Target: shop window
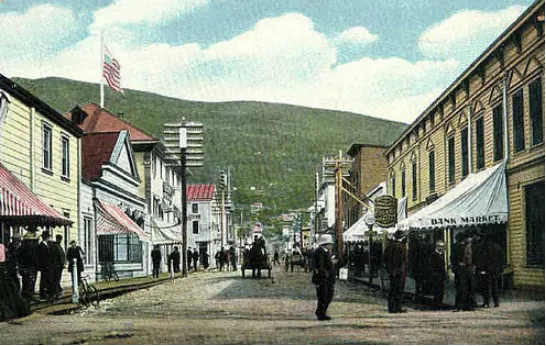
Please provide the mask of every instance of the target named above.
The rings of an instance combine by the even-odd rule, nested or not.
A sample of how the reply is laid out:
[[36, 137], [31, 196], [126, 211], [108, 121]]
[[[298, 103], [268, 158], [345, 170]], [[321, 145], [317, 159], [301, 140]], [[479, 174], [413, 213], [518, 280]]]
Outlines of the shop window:
[[196, 220], [192, 222], [192, 226], [193, 234], [198, 234], [199, 232], [199, 222]]
[[545, 234], [545, 215], [544, 211], [545, 183], [546, 182], [542, 181], [537, 183], [529, 185], [525, 187], [525, 210], [526, 232], [526, 255], [527, 265], [544, 267], [545, 253], [545, 244], [544, 240]]
[[503, 158], [503, 154], [504, 149], [503, 142], [503, 122], [502, 107], [503, 106], [499, 105], [493, 108], [493, 131], [494, 149], [493, 158], [495, 162]]
[[525, 149], [524, 130], [524, 113], [523, 94], [523, 90], [519, 89], [512, 97], [512, 109], [513, 131], [513, 150], [515, 154]]
[[406, 196], [406, 172], [404, 168], [401, 173], [401, 196], [402, 198]]
[[417, 199], [417, 163], [414, 161], [412, 164], [412, 199], [415, 200]]
[[484, 124], [483, 117], [482, 117], [477, 120], [476, 121], [476, 152], [477, 158], [476, 163], [478, 171], [480, 169], [482, 169], [485, 165], [485, 159], [484, 136]]
[[465, 177], [469, 174], [468, 163], [469, 158], [468, 157], [469, 153], [468, 152], [468, 128], [464, 128], [461, 132], [461, 167], [462, 175], [463, 179]]
[[61, 140], [61, 144], [62, 166], [62, 177], [69, 178], [70, 176], [70, 157], [69, 144], [69, 140], [68, 138], [63, 136]]
[[542, 90], [541, 79], [539, 78], [532, 82], [529, 86], [529, 96], [530, 114], [532, 129], [532, 146], [543, 142], [543, 106], [544, 100], [542, 96]]
[[133, 233], [129, 234], [103, 235], [99, 236], [99, 262], [118, 262], [141, 263], [142, 257], [142, 244], [137, 236]]
[[83, 250], [86, 256], [85, 257], [85, 263], [89, 265], [90, 264], [92, 263], [91, 248], [91, 237], [92, 229], [91, 231], [92, 221], [90, 217], [84, 217], [83, 224], [84, 228], [83, 231]]
[[455, 139], [453, 136], [448, 139], [448, 179], [450, 183], [454, 182], [455, 180]]
[[435, 152], [430, 150], [429, 155], [429, 192], [431, 193], [435, 191]]
[[42, 138], [42, 143], [43, 163], [43, 168], [50, 171], [52, 170], [52, 128], [44, 123], [41, 131], [43, 131]]

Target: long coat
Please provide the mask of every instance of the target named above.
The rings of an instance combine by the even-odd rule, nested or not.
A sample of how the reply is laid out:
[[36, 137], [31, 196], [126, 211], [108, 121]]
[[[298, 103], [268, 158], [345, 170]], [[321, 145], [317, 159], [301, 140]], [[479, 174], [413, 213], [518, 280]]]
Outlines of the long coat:
[[315, 267], [312, 279], [313, 283], [320, 285], [324, 285], [333, 286], [335, 282], [336, 274], [336, 269], [332, 261], [331, 257], [331, 253], [322, 247], [320, 246], [314, 251], [314, 257]]
[[392, 276], [398, 276], [405, 277], [407, 272], [407, 250], [405, 244], [397, 241], [392, 241], [386, 248], [383, 254], [383, 262], [385, 266], [388, 273]]

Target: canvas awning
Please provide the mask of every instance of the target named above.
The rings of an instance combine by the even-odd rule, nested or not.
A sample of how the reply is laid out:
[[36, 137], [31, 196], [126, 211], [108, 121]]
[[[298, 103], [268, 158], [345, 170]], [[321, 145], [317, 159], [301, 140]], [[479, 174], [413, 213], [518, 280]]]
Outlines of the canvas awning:
[[165, 222], [158, 220], [152, 219], [152, 224], [153, 244], [173, 244], [182, 242], [181, 230], [181, 226], [178, 224], [169, 224]]
[[[362, 241], [366, 240], [365, 236], [369, 229], [364, 220], [364, 215], [359, 220], [343, 233], [343, 242], [355, 242]], [[398, 200], [398, 220], [405, 219], [406, 215], [407, 196]], [[375, 224], [372, 230], [380, 232], [386, 231], [390, 234], [396, 231], [395, 227], [385, 229]]]
[[11, 225], [25, 226], [29, 225], [36, 226], [49, 226], [54, 227], [67, 225], [71, 225], [73, 222], [56, 211], [51, 207], [45, 203], [28, 188], [16, 177], [0, 163], [0, 220]]
[[98, 212], [97, 228], [97, 235], [122, 234], [133, 233], [137, 235], [141, 241], [149, 241], [148, 235], [131, 219], [120, 208], [113, 204], [96, 199], [93, 201]]
[[462, 227], [472, 225], [504, 223], [508, 220], [508, 206], [505, 171], [506, 163], [505, 161], [495, 166], [475, 174], [471, 174], [459, 184], [433, 203], [397, 224], [397, 228], [402, 230], [417, 229], [431, 229], [449, 227]]

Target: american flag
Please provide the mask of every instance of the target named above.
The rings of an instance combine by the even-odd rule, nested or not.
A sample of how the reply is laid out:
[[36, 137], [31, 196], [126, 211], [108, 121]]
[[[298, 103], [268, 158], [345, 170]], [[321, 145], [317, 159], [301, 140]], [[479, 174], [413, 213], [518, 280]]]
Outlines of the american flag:
[[123, 93], [123, 89], [121, 88], [120, 79], [120, 67], [119, 62], [115, 59], [106, 46], [104, 46], [104, 53], [103, 72], [103, 76], [106, 80], [107, 84], [114, 90]]

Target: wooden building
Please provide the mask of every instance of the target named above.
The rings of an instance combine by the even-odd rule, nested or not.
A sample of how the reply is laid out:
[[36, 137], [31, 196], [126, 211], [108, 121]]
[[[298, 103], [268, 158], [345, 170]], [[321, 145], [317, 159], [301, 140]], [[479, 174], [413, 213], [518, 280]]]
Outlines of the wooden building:
[[[386, 152], [388, 164], [388, 192], [398, 198], [407, 196], [409, 217], [455, 188], [468, 176], [494, 166], [506, 160], [506, 187], [508, 199], [508, 221], [501, 226], [496, 225], [506, 247], [506, 271], [512, 274], [516, 286], [544, 285], [544, 43], [544, 0], [535, 2], [506, 30], [411, 124]], [[441, 230], [436, 230], [439, 235], [445, 234]]]

